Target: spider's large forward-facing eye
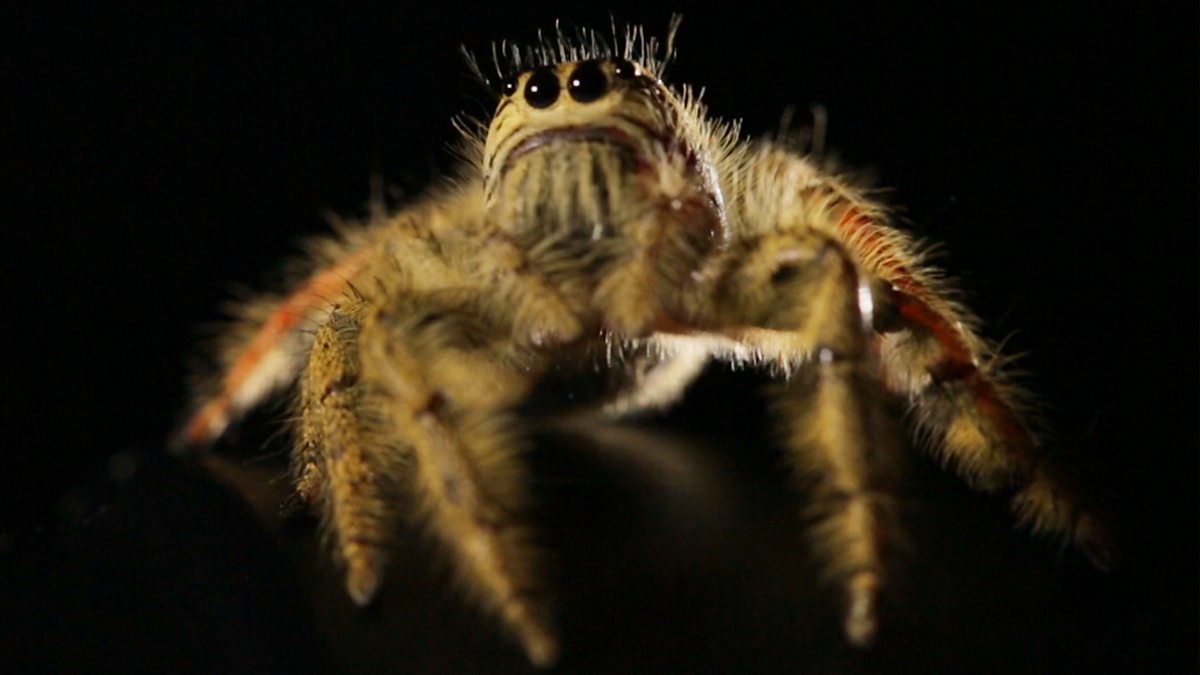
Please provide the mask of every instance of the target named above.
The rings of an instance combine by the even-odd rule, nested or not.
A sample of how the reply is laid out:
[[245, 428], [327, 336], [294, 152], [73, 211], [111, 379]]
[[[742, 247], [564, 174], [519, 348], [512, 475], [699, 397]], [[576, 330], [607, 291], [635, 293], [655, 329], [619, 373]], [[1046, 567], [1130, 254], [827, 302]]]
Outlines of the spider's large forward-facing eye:
[[527, 81], [525, 87], [525, 99], [533, 108], [546, 108], [553, 104], [559, 96], [560, 88], [556, 74], [550, 68], [542, 68], [533, 72]]
[[579, 102], [584, 103], [595, 101], [603, 95], [607, 88], [607, 79], [598, 61], [586, 61], [577, 66], [568, 80], [568, 90], [572, 98]]

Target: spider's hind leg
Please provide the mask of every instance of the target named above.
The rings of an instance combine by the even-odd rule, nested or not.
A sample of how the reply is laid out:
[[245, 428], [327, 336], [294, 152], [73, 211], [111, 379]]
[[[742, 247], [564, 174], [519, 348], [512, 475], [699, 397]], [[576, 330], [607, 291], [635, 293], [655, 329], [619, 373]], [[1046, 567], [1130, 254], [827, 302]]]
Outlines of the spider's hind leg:
[[302, 356], [311, 344], [311, 324], [326, 319], [328, 311], [340, 300], [352, 296], [350, 282], [365, 266], [370, 254], [368, 248], [343, 252], [340, 242], [325, 242], [326, 256], [333, 258], [326, 266], [319, 268], [283, 298], [266, 297], [243, 305], [239, 312], [241, 316], [228, 331], [218, 348], [223, 373], [197, 395], [194, 412], [173, 441], [179, 447], [199, 446], [214, 441], [233, 422], [271, 394], [289, 384], [305, 364]]

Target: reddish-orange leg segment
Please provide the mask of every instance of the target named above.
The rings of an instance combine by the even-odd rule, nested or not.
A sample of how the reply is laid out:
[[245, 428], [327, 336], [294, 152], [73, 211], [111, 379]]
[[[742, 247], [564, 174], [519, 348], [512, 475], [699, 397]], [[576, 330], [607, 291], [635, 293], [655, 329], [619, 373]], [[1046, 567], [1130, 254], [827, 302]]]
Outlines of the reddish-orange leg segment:
[[925, 332], [940, 348], [938, 359], [923, 365], [932, 383], [962, 381], [979, 409], [1005, 440], [1005, 445], [1012, 451], [1024, 455], [1036, 445], [1035, 437], [995, 381], [980, 371], [979, 340], [968, 334], [960, 318], [951, 316], [934, 307], [936, 293], [912, 275], [901, 253], [891, 240], [888, 231], [852, 207], [847, 210], [839, 225], [839, 230], [861, 258], [876, 261], [875, 272], [893, 285], [887, 298], [905, 326]]
[[370, 257], [370, 250], [364, 249], [353, 253], [312, 275], [296, 290], [280, 302], [258, 329], [222, 379], [217, 392], [200, 406], [187, 422], [178, 440], [185, 445], [195, 445], [210, 442], [220, 436], [232, 421], [274, 391], [292, 381], [305, 361], [304, 347], [294, 343], [311, 339], [298, 329], [309, 324], [315, 316], [325, 311], [347, 290], [350, 280], [363, 269]]
[[1042, 441], [1021, 413], [1021, 390], [1006, 381], [986, 343], [972, 333], [967, 316], [955, 304], [946, 300], [915, 268], [913, 255], [904, 251], [900, 238], [890, 229], [876, 223], [855, 207], [848, 207], [837, 228], [857, 256], [892, 287], [884, 298], [896, 315], [901, 331], [879, 339], [889, 385], [908, 395], [915, 405], [919, 425], [931, 436], [937, 453], [956, 468], [974, 487], [988, 491], [1014, 486], [1013, 508], [1020, 520], [1036, 531], [1054, 535], [1078, 546], [1098, 568], [1109, 569], [1115, 564], [1116, 548], [1100, 517], [1091, 509], [1077, 478], [1044, 449]]

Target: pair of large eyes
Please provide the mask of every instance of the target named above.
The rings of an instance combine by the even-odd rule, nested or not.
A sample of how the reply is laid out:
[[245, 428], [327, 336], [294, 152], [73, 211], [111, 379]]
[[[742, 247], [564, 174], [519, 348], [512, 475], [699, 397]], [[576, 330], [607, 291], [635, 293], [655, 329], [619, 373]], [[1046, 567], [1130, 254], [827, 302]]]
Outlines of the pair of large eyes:
[[[579, 63], [567, 78], [567, 91], [572, 98], [582, 104], [597, 100], [607, 92], [609, 87], [608, 77], [602, 66], [603, 61], [593, 60]], [[556, 73], [552, 67], [543, 67], [534, 70], [526, 81], [523, 94], [527, 103], [534, 108], [545, 108], [555, 104], [561, 93], [561, 87]], [[629, 80], [639, 75], [640, 71], [636, 65], [624, 59], [613, 60], [613, 74], [617, 79]], [[517, 77], [513, 76], [501, 83], [500, 92], [505, 96], [514, 96], [517, 92]]]

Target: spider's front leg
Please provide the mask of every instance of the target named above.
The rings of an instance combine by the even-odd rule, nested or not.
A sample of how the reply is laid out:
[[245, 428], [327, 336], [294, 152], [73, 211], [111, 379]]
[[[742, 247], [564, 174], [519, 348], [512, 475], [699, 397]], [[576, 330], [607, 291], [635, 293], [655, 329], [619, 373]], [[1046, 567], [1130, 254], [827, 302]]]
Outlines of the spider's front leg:
[[298, 490], [322, 509], [346, 569], [348, 591], [359, 605], [368, 602], [378, 588], [388, 535], [396, 519], [392, 476], [411, 475], [430, 529], [451, 553], [461, 577], [487, 608], [497, 614], [516, 635], [535, 664], [548, 665], [556, 659], [557, 639], [549, 624], [547, 607], [537, 583], [528, 533], [521, 523], [525, 476], [515, 455], [518, 443], [509, 431], [507, 410], [523, 398], [532, 383], [527, 362], [506, 347], [508, 328], [484, 319], [474, 292], [456, 290], [406, 294], [384, 293], [337, 312], [319, 329], [302, 386], [300, 443], [294, 456]]
[[1098, 568], [1107, 569], [1116, 563], [1117, 548], [1101, 517], [1070, 467], [1051, 454], [1021, 402], [1026, 396], [1004, 376], [1004, 359], [973, 330], [976, 322], [935, 271], [925, 265], [918, 247], [903, 233], [887, 225], [883, 208], [841, 181], [823, 173], [805, 159], [768, 146], [743, 175], [741, 207], [753, 229], [769, 231], [779, 223], [795, 223], [837, 241], [864, 274], [877, 281], [870, 290], [878, 327], [887, 333], [875, 337], [888, 387], [909, 397], [931, 450], [953, 465], [972, 486], [982, 490], [1017, 489], [1011, 504], [1021, 520], [1037, 531], [1055, 535], [1078, 546]]
[[867, 280], [841, 245], [815, 232], [804, 230], [763, 235], [731, 252], [735, 267], [726, 271], [721, 288], [727, 317], [745, 328], [726, 328], [725, 335], [762, 352], [763, 358], [781, 361], [784, 373], [800, 362], [800, 370], [782, 385], [776, 405], [784, 425], [785, 441], [792, 461], [812, 485], [812, 537], [829, 579], [844, 590], [846, 637], [856, 645], [868, 645], [875, 635], [877, 598], [886, 578], [886, 558], [902, 536], [895, 500], [889, 493], [894, 471], [894, 431], [883, 413], [877, 361], [871, 349], [871, 315], [865, 299], [871, 297]]
[[894, 320], [892, 332], [880, 338], [881, 355], [891, 388], [908, 395], [915, 405], [918, 423], [933, 442], [930, 449], [952, 464], [971, 486], [988, 492], [1015, 487], [1012, 506], [1021, 522], [1037, 532], [1053, 535], [1075, 545], [1100, 569], [1112, 569], [1118, 558], [1117, 546], [1076, 472], [1047, 449], [1046, 440], [1030, 422], [1023, 401], [1025, 394], [1004, 376], [1004, 359], [973, 331], [974, 320], [966, 310], [946, 297], [945, 291], [921, 266], [907, 239], [866, 215], [857, 203], [845, 203], [837, 231], [862, 261], [891, 286], [884, 295]]
[[358, 605], [365, 605], [373, 598], [381, 582], [386, 550], [398, 515], [389, 503], [394, 495], [387, 478], [401, 474], [388, 470], [408, 457], [407, 449], [389, 442], [370, 410], [371, 397], [362, 383], [357, 341], [362, 304], [356, 303], [346, 308], [336, 307], [315, 332], [308, 362], [300, 381], [298, 404], [300, 422], [291, 462], [297, 495], [308, 505], [321, 505], [323, 520], [332, 533], [337, 552], [346, 567], [347, 592]]

